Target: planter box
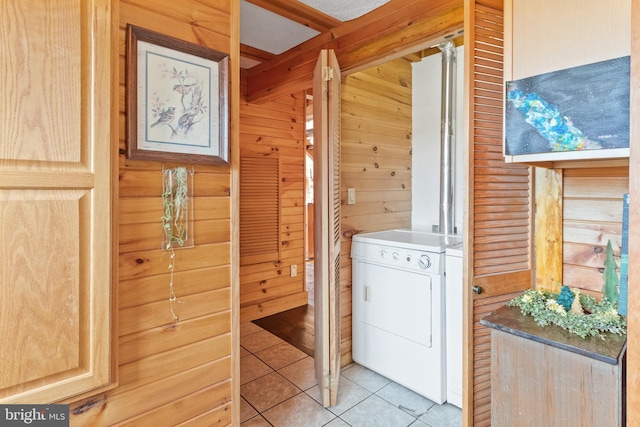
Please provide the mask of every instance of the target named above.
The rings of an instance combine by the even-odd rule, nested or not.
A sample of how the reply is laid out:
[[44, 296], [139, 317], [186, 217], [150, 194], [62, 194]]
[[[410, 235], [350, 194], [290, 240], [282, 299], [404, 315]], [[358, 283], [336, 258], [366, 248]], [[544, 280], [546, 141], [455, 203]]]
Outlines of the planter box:
[[481, 324], [491, 328], [491, 410], [493, 427], [506, 426], [621, 426], [625, 425], [625, 390], [626, 336], [610, 335], [604, 340], [597, 338], [582, 339], [556, 326], [539, 327], [532, 317], [522, 315], [518, 307], [504, 307], [480, 320]]

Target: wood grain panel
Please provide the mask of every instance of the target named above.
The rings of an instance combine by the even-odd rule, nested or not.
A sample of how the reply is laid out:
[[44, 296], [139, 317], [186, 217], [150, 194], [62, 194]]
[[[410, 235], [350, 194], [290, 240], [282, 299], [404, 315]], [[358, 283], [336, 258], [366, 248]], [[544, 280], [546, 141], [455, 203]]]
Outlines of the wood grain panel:
[[[159, 197], [162, 193], [162, 165], [155, 162], [145, 162], [148, 163], [153, 163], [154, 170], [143, 170], [131, 167], [125, 167], [121, 174], [119, 189], [121, 198], [146, 198]], [[222, 172], [214, 173], [196, 170], [194, 176], [194, 180], [193, 197], [220, 197], [229, 196], [229, 186], [228, 175]], [[220, 170], [223, 168], [216, 168]]]
[[581, 199], [564, 199], [564, 217], [569, 220], [580, 220], [592, 222], [609, 222], [622, 223], [622, 198], [614, 199], [614, 193], [611, 193], [611, 199], [593, 199], [589, 198]]
[[[172, 36], [179, 39], [202, 45], [221, 52], [230, 52], [230, 37], [229, 32], [231, 19], [229, 15], [219, 14], [207, 14], [208, 19], [213, 18], [212, 26], [208, 25], [199, 25], [197, 21], [189, 18], [184, 21], [180, 20], [175, 16], [163, 13], [166, 7], [162, 6], [152, 9], [137, 6], [125, 0], [121, 0], [119, 5], [120, 11], [120, 20], [121, 28], [125, 28], [127, 23]], [[192, 5], [200, 3], [194, 0], [184, 0], [172, 4], [186, 12], [192, 9]], [[227, 7], [231, 3], [225, 2]], [[159, 0], [157, 3], [162, 4]]]
[[[1, 135], [2, 141], [12, 141], [0, 145], [0, 158], [6, 160], [35, 161], [47, 161], [79, 164], [87, 158], [81, 158], [81, 146], [77, 144], [84, 126], [81, 118], [82, 82], [90, 82], [90, 76], [84, 74], [79, 62], [83, 59], [83, 37], [88, 37], [79, 23], [87, 17], [81, 11], [81, 1], [56, 1], [35, 5], [28, 2], [8, 1], [0, 12], [0, 20], [6, 23], [5, 41], [2, 46], [2, 57], [10, 60], [3, 61], [2, 72], [5, 79], [5, 89], [0, 106], [0, 116], [12, 119], [4, 121]], [[54, 48], [49, 51], [41, 46], [45, 39], [47, 45]], [[48, 54], [37, 54], [37, 52], [48, 52]]]
[[560, 425], [583, 425], [587, 419], [590, 425], [623, 426], [622, 402], [624, 393], [622, 383], [622, 363], [613, 365], [559, 348], [501, 331], [493, 330], [491, 341], [495, 349], [492, 358], [492, 381], [495, 385], [492, 389], [492, 399], [494, 406], [491, 425], [497, 427], [509, 427], [527, 419], [527, 425], [543, 426]]
[[[563, 215], [563, 247], [570, 251], [563, 255], [563, 284], [581, 289], [600, 298], [601, 294], [606, 245], [610, 239], [616, 248], [621, 248], [623, 195], [629, 191], [628, 167], [613, 168], [584, 168], [566, 169], [563, 183], [564, 197], [562, 202], [564, 206]], [[619, 249], [613, 254], [619, 258]]]
[[120, 365], [119, 392], [124, 393], [131, 389], [158, 381], [168, 376], [172, 376], [198, 367], [212, 360], [219, 360], [230, 356], [230, 346], [231, 334], [228, 333], [192, 343], [179, 348], [167, 350], [127, 364]]
[[[466, 211], [465, 222], [466, 235], [464, 277], [467, 277], [464, 289], [464, 341], [466, 349], [463, 363], [465, 383], [463, 397], [463, 426], [489, 426], [491, 422], [491, 345], [488, 331], [477, 323], [483, 316], [503, 305], [520, 291], [532, 287], [532, 175], [526, 167], [504, 164], [502, 149], [502, 125], [504, 56], [504, 14], [502, 1], [498, 1], [488, 4], [482, 1], [466, 0], [465, 5], [465, 45], [472, 47], [465, 50], [465, 68], [466, 91], [469, 97], [468, 136], [468, 194], [465, 200]], [[470, 291], [473, 285], [481, 287], [483, 292], [474, 294]]]
[[[155, 223], [123, 225], [120, 226], [120, 233], [121, 237], [119, 246], [122, 252], [130, 252], [162, 248], [162, 229], [158, 226], [157, 221]], [[204, 221], [195, 221], [190, 223], [189, 228], [189, 233], [194, 236], [195, 244], [198, 245], [202, 244], [226, 242], [230, 239], [230, 223], [229, 219], [220, 219], [222, 220]]]
[[[410, 112], [412, 108], [412, 69], [408, 60], [398, 59], [349, 75], [343, 82], [341, 162], [342, 237], [341, 248], [341, 321], [343, 325], [351, 325], [351, 265], [350, 252], [352, 235], [356, 233], [396, 228], [409, 228], [411, 224], [411, 135], [412, 127], [411, 116], [401, 112]], [[345, 364], [351, 361], [351, 328], [342, 327], [341, 362]], [[356, 189], [356, 205], [346, 205], [346, 190], [349, 186]]]
[[[590, 267], [603, 268], [606, 251], [606, 245], [595, 245], [581, 244], [565, 242], [563, 246], [564, 259], [571, 264], [580, 265]], [[619, 248], [613, 250], [614, 256], [619, 256], [620, 252]]]
[[0, 26], [3, 30], [0, 52], [3, 89], [0, 111], [4, 120], [0, 134], [0, 274], [1, 323], [0, 346], [3, 362], [0, 371], [0, 403], [49, 403], [81, 394], [97, 393], [115, 385], [112, 326], [112, 188], [110, 111], [111, 95], [111, 10], [109, 1], [58, 0], [46, 2], [7, 0], [0, 6]]
[[589, 198], [598, 199], [617, 198], [621, 199], [623, 194], [628, 192], [628, 178], [623, 176], [622, 177], [616, 176], [609, 177], [605, 173], [609, 171], [600, 171], [596, 168], [589, 168], [593, 173], [589, 176], [584, 175], [574, 178], [574, 175], [568, 173], [564, 181], [565, 191], [565, 197], [572, 198]]
[[[276, 171], [271, 166], [269, 171], [276, 172], [275, 179], [279, 190], [275, 220], [264, 217], [264, 205], [258, 196], [245, 191], [240, 193], [240, 204], [253, 212], [255, 218], [253, 230], [240, 229], [240, 237], [242, 242], [253, 242], [257, 245], [268, 244], [272, 250], [267, 254], [246, 251], [241, 244], [240, 293], [241, 321], [245, 322], [306, 304], [307, 298], [302, 271], [305, 259], [305, 211], [304, 207], [305, 187], [305, 98], [304, 93], [282, 96], [272, 101], [257, 105], [248, 103], [244, 97], [246, 90], [246, 80], [241, 87], [243, 96], [240, 111], [242, 126], [240, 137], [240, 154], [242, 161], [260, 162], [262, 158], [273, 158], [278, 162]], [[297, 265], [299, 274], [295, 277], [290, 277], [291, 264]], [[241, 212], [241, 224], [249, 219]], [[262, 220], [269, 222], [268, 226], [259, 226]], [[269, 238], [265, 235], [270, 229]]]
[[[88, 322], [79, 308], [87, 306], [86, 296], [89, 291], [81, 270], [78, 238], [87, 239], [87, 229], [80, 224], [80, 211], [79, 200], [84, 195], [82, 191], [37, 191], [2, 190], [0, 194], [0, 215], [2, 226], [0, 233], [8, 245], [0, 246], [0, 259], [5, 260], [0, 275], [1, 282], [8, 285], [1, 287], [0, 298], [6, 305], [0, 313], [0, 323], [11, 326], [17, 318], [21, 326], [15, 327], [13, 337], [0, 340], [0, 352], [3, 356], [2, 383], [4, 389], [37, 379], [59, 374], [69, 378], [75, 375], [75, 368], [81, 368], [87, 356], [87, 338], [79, 335], [80, 325]], [[51, 306], [55, 309], [57, 321], [51, 322]], [[13, 266], [23, 266], [17, 271]], [[41, 281], [48, 276], [52, 280]], [[39, 236], [38, 240], [28, 236]], [[54, 327], [45, 328], [48, 323]]]
[[308, 300], [307, 291], [282, 296], [276, 299], [261, 302], [257, 304], [251, 304], [241, 309], [240, 315], [242, 319], [257, 319], [261, 318], [307, 304]]
[[[138, 332], [148, 329], [175, 324], [169, 308], [168, 295], [169, 295], [167, 290], [167, 299], [143, 305], [123, 309], [119, 310], [120, 336]], [[194, 319], [200, 316], [205, 316], [209, 314], [227, 310], [230, 302], [230, 293], [229, 289], [221, 289], [193, 295], [182, 295], [179, 288], [176, 291], [178, 301], [173, 303], [174, 310], [177, 316], [182, 320]]]
[[604, 282], [602, 267], [598, 268], [590, 268], [578, 265], [566, 264], [563, 269], [563, 283], [573, 288], [578, 288], [583, 292], [588, 293], [599, 299], [602, 297], [602, 289]]
[[[71, 421], [74, 426], [91, 427], [99, 425], [108, 426], [126, 422], [137, 417], [141, 418], [148, 412], [160, 409], [180, 399], [186, 399], [186, 403], [193, 394], [198, 393], [207, 388], [222, 389], [224, 393], [218, 394], [219, 398], [209, 402], [210, 408], [216, 408], [231, 402], [230, 383], [228, 377], [231, 366], [231, 357], [226, 357], [161, 379], [136, 388], [129, 388], [127, 392], [117, 393], [118, 389], [111, 393], [97, 396], [77, 402], [71, 405]], [[202, 413], [184, 409], [191, 407], [187, 404], [182, 409], [182, 416], [186, 419], [200, 415]], [[137, 425], [132, 420], [130, 424]]]
[[[167, 271], [162, 274], [146, 276], [120, 280], [119, 297], [121, 302], [119, 305], [120, 309], [143, 305], [147, 303], [159, 301], [165, 301], [168, 296], [168, 292], [157, 292], [158, 288], [166, 286], [169, 282], [169, 272]], [[230, 274], [230, 269], [228, 265], [218, 266], [186, 271], [176, 271], [174, 274], [174, 282], [180, 285], [180, 295], [191, 295], [213, 290], [227, 288], [231, 285]]]
[[[165, 251], [161, 249], [155, 249], [121, 254], [119, 259], [120, 277], [123, 280], [137, 277], [140, 278], [150, 275], [161, 274], [168, 272], [170, 252]], [[196, 247], [176, 250], [175, 267], [175, 272], [184, 271], [228, 264], [228, 259], [230, 251], [230, 243], [225, 242], [223, 243], [195, 246]]]
[[[226, 426], [231, 425], [231, 409], [232, 403], [228, 400], [231, 393], [230, 383], [228, 382], [208, 387], [189, 396], [178, 399], [158, 408], [131, 419], [120, 425], [134, 427], [142, 425], [178, 425], [182, 427], [191, 426], [197, 427], [204, 426]], [[200, 415], [190, 419], [183, 409], [186, 405], [193, 410], [193, 412]]]
[[[232, 310], [232, 229], [238, 224], [231, 214], [233, 192], [230, 166], [197, 166], [194, 170], [192, 202], [194, 210], [194, 247], [176, 250], [174, 288], [178, 301], [173, 304], [180, 321], [176, 323], [169, 318], [169, 254], [158, 246], [162, 238], [160, 224], [163, 167], [190, 166], [148, 161], [133, 161], [119, 154], [119, 253], [117, 259], [121, 268], [117, 278], [120, 357], [118, 370], [120, 378], [118, 387], [104, 394], [72, 403], [72, 425], [151, 425], [187, 423], [217, 415], [219, 422], [229, 425], [235, 402], [232, 386], [232, 317], [239, 315]], [[206, 2], [182, 0], [167, 5], [159, 1], [122, 0], [117, 2], [117, 42], [114, 46], [120, 62], [115, 68], [117, 101], [113, 106], [119, 113], [113, 127], [119, 140], [117, 148], [125, 149], [126, 102], [125, 81], [125, 27], [129, 23], [224, 52], [231, 52], [233, 19], [240, 19], [231, 16], [232, 2], [221, 0]], [[237, 124], [237, 98], [230, 101], [233, 106], [230, 121]], [[236, 131], [230, 131], [232, 152], [237, 151]], [[230, 87], [239, 85], [232, 65]]]
[[563, 203], [563, 171], [559, 169], [546, 169], [536, 168], [535, 172], [536, 176], [535, 188], [536, 210], [535, 214], [536, 230], [535, 240], [536, 250], [536, 288], [555, 292], [559, 292], [563, 281], [562, 262], [562, 243], [563, 239], [562, 232], [563, 211], [565, 207]]
[[482, 318], [501, 307], [508, 301], [519, 294], [519, 293], [509, 293], [493, 297], [481, 299], [476, 299], [473, 304], [473, 319], [472, 323], [473, 333], [473, 339], [474, 367], [472, 375], [473, 387], [471, 391], [473, 395], [473, 409], [469, 411], [472, 416], [473, 421], [469, 421], [468, 425], [479, 426], [491, 426], [491, 335], [490, 330], [479, 323]]
[[230, 333], [231, 329], [231, 320], [229, 311], [182, 321], [178, 324], [165, 325], [120, 337], [119, 342], [119, 363], [122, 365], [173, 349], [180, 348], [192, 343]]

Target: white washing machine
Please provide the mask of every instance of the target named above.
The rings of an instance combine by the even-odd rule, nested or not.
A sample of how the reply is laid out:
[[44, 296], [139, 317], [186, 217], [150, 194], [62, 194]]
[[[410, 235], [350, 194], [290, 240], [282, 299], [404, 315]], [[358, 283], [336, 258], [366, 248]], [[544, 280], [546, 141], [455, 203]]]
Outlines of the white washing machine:
[[444, 282], [445, 252], [446, 247], [462, 242], [459, 237], [406, 230], [389, 230], [380, 232], [358, 234], [353, 236], [351, 255], [353, 278], [352, 314], [353, 334], [352, 352], [354, 361], [440, 404], [447, 399], [446, 372], [445, 296]]

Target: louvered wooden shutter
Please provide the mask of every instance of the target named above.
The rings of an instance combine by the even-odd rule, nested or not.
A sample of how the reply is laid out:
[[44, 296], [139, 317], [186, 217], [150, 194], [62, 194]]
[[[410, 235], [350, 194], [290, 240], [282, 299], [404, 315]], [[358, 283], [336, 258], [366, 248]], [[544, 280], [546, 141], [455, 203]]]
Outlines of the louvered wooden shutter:
[[322, 404], [326, 407], [334, 406], [337, 400], [341, 355], [340, 254], [341, 245], [340, 230], [340, 134], [341, 127], [340, 114], [341, 108], [340, 85], [341, 77], [337, 59], [333, 50], [321, 50], [314, 73], [314, 167], [315, 239], [315, 301], [314, 310], [316, 331], [315, 336], [316, 348], [324, 350], [316, 353], [315, 361], [317, 378], [320, 388]]
[[468, 350], [465, 355], [465, 366], [468, 373], [463, 405], [470, 409], [466, 414], [468, 424], [475, 426], [491, 426], [491, 349], [490, 330], [478, 324], [480, 319], [503, 305], [521, 290], [531, 287], [532, 181], [530, 168], [517, 164], [505, 164], [503, 156], [503, 121], [504, 13], [502, 0], [467, 0], [465, 4], [466, 63], [468, 68], [469, 120], [469, 185], [467, 233], [466, 284], [465, 295], [469, 295], [472, 286], [482, 287], [482, 292], [466, 299], [471, 302], [470, 311], [465, 314], [467, 327], [465, 341]]
[[277, 261], [279, 256], [280, 203], [279, 194], [279, 158], [271, 157], [242, 157], [240, 161], [240, 257], [241, 265], [253, 264], [263, 262]]

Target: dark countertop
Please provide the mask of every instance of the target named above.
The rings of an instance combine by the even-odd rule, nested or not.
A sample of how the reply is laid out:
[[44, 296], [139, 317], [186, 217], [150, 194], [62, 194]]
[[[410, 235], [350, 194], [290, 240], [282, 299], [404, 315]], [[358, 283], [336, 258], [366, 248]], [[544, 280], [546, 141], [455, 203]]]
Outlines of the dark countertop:
[[519, 307], [509, 307], [505, 306], [482, 318], [479, 324], [498, 330], [578, 354], [610, 364], [617, 365], [618, 360], [626, 345], [626, 335], [605, 334], [605, 341], [597, 337], [588, 337], [584, 339], [565, 330], [555, 325], [550, 325], [543, 327], [539, 326], [532, 317], [521, 314]]

